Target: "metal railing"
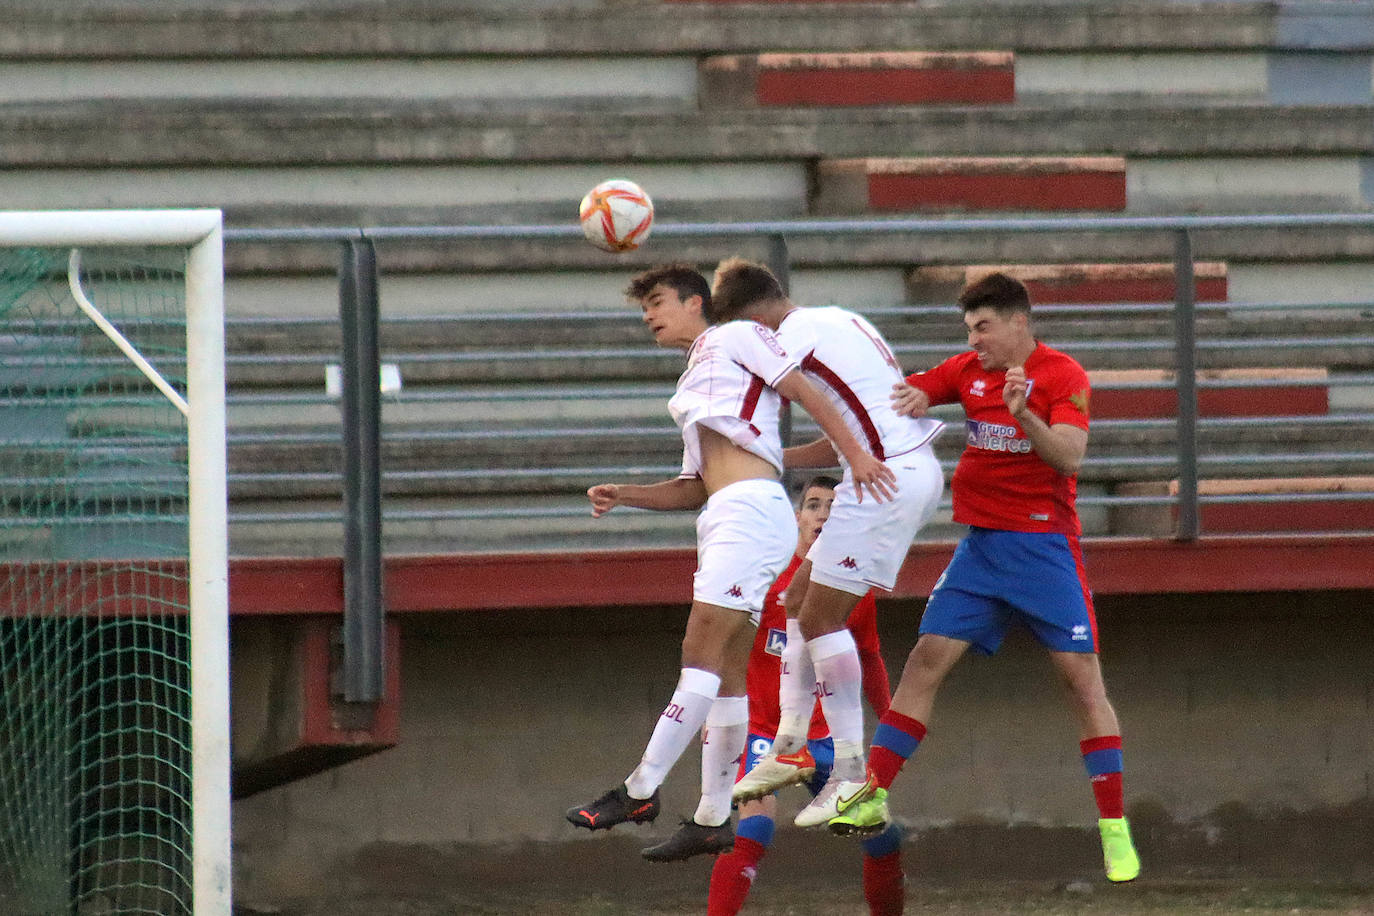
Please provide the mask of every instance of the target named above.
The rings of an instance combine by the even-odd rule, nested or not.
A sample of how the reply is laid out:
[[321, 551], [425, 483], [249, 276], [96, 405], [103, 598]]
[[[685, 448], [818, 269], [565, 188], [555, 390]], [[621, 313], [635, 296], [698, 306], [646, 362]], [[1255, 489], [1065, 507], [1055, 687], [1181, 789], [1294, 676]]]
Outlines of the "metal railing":
[[[1172, 425], [1176, 447], [1172, 462], [1142, 456], [1139, 466], [1176, 473], [1178, 494], [1165, 496], [1082, 495], [1084, 505], [1170, 504], [1177, 513], [1176, 539], [1193, 540], [1201, 533], [1200, 508], [1204, 503], [1238, 501], [1239, 497], [1199, 494], [1199, 470], [1215, 463], [1198, 455], [1198, 392], [1209, 388], [1314, 385], [1333, 387], [1372, 384], [1360, 376], [1312, 381], [1198, 379], [1198, 354], [1238, 349], [1258, 343], [1295, 350], [1344, 345], [1374, 347], [1374, 336], [1329, 338], [1292, 336], [1254, 340], [1197, 340], [1197, 315], [1279, 308], [1269, 303], [1197, 303], [1194, 299], [1194, 232], [1229, 229], [1374, 228], [1374, 214], [1339, 214], [923, 220], [855, 219], [658, 224], [654, 243], [681, 238], [766, 238], [772, 267], [784, 279], [790, 274], [786, 239], [810, 236], [925, 235], [1084, 232], [1171, 233], [1173, 240], [1176, 297], [1172, 305], [1121, 304], [1112, 307], [1122, 313], [1165, 313], [1173, 317], [1173, 334], [1166, 338], [1101, 342], [1105, 349], [1173, 350], [1174, 381], [1114, 383], [1115, 388], [1173, 388], [1178, 403], [1175, 419], [1139, 421], [1150, 426]], [[225, 230], [226, 243], [339, 243], [342, 249], [340, 277], [356, 274], [362, 259], [375, 271], [374, 242], [570, 239], [580, 237], [576, 225], [538, 226], [424, 226], [233, 228]], [[348, 378], [370, 378], [372, 372], [348, 369], [351, 360], [376, 359], [375, 341], [380, 320], [375, 272], [369, 280], [353, 280], [359, 288], [370, 284], [374, 294], [341, 302], [346, 399], [351, 396]], [[505, 473], [535, 478], [582, 472], [672, 473], [676, 468], [664, 465], [464, 472], [399, 470], [388, 473], [388, 481], [455, 479]], [[553, 517], [582, 511], [555, 507], [438, 510], [386, 507], [387, 520]], [[401, 403], [522, 400], [529, 392], [512, 387], [477, 392], [456, 387], [402, 393]], [[513, 348], [502, 355], [510, 360], [594, 357], [661, 358], [660, 350], [648, 346], [527, 353]], [[376, 456], [382, 439], [379, 417], [351, 421], [345, 409], [344, 452], [358, 456]], [[380, 499], [381, 469], [371, 457], [345, 473], [344, 486], [351, 499]], [[1349, 462], [1368, 462], [1374, 453], [1359, 449], [1346, 452], [1256, 455], [1253, 463], [1278, 467], [1317, 457]], [[279, 393], [231, 394], [231, 404], [323, 403], [323, 394]], [[341, 516], [324, 510], [281, 513], [234, 513], [235, 520], [323, 521]], [[570, 384], [539, 389], [540, 398], [583, 399], [605, 392], [596, 385]], [[407, 362], [449, 363], [491, 358], [492, 353], [431, 352], [406, 354]], [[896, 346], [899, 356], [945, 356], [952, 351], [947, 344]], [[637, 396], [654, 397], [669, 394], [670, 385], [646, 385], [634, 390]], [[1287, 494], [1294, 501], [1322, 501], [1337, 498], [1327, 493]], [[1036, 315], [1050, 316], [1082, 307], [1037, 305]], [[865, 312], [916, 315], [938, 310], [914, 307]], [[606, 319], [604, 315], [552, 313], [561, 320]], [[1323, 308], [1369, 309], [1366, 303], [1318, 303]], [[529, 437], [529, 432], [491, 431], [488, 436]], [[270, 359], [311, 362], [319, 359], [282, 354]], [[482, 321], [491, 315], [455, 317], [454, 321]], [[368, 523], [380, 538], [381, 515]], [[239, 480], [270, 480], [272, 475], [240, 476]], [[356, 334], [368, 335], [374, 343], [359, 345]], [[1374, 494], [1358, 492], [1346, 496], [1372, 498]], [[1242, 464], [1233, 455], [1227, 465]]]

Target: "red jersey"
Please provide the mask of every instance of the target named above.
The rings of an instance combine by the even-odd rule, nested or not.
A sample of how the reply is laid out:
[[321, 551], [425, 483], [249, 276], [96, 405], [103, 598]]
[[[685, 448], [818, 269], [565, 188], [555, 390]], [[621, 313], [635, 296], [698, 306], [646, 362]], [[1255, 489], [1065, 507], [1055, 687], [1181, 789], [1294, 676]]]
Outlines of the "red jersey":
[[[769, 738], [775, 737], [780, 716], [779, 685], [782, 649], [786, 644], [786, 620], [782, 597], [804, 558], [795, 556], [767, 593], [747, 670], [747, 685], [749, 712], [749, 733]], [[847, 626], [856, 643], [862, 666], [864, 695], [876, 714], [880, 716], [887, 711], [890, 701], [890, 688], [887, 671], [881, 655], [876, 626], [876, 605], [871, 590], [860, 601], [849, 617]], [[813, 714], [808, 740], [827, 737], [830, 732], [818, 702]]]
[[[960, 401], [967, 417], [967, 445], [959, 460], [951, 484], [955, 522], [981, 527], [1024, 532], [1047, 532], [1078, 536], [1082, 531], [1076, 511], [1076, 477], [1062, 475], [1033, 452], [1032, 443], [1010, 413], [1002, 398], [1005, 370], [983, 370], [973, 350], [951, 358], [929, 370], [906, 377], [906, 381], [926, 393], [932, 405]], [[1067, 423], [1086, 430], [1089, 425], [1089, 381], [1083, 366], [1067, 355], [1038, 342], [1024, 366], [1029, 383], [1028, 408], [1049, 425]]]

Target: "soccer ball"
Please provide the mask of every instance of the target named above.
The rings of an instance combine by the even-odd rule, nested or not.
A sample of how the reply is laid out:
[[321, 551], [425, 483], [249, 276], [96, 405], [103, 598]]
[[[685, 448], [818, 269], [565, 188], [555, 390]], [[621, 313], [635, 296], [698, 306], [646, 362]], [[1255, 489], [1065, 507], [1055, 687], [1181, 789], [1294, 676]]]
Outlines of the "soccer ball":
[[610, 252], [623, 252], [637, 249], [649, 235], [654, 216], [653, 204], [649, 196], [634, 182], [622, 179], [613, 179], [601, 183], [592, 188], [581, 201], [579, 217], [584, 234], [593, 245]]

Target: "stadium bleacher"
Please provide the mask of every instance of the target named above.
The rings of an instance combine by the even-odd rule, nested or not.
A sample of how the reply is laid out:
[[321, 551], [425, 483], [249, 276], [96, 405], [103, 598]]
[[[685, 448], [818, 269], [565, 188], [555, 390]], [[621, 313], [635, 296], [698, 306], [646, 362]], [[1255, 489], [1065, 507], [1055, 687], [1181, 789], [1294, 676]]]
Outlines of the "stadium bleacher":
[[[341, 606], [340, 416], [325, 375], [339, 360], [337, 243], [233, 235], [254, 228], [573, 223], [577, 199], [596, 181], [623, 174], [653, 194], [661, 223], [849, 218], [922, 219], [1339, 213], [1366, 215], [1374, 204], [1374, 32], [1366, 4], [1237, 2], [924, 3], [330, 0], [166, 3], [92, 0], [79, 4], [12, 3], [0, 45], [0, 190], [9, 208], [215, 206], [226, 213], [231, 537], [242, 684], [262, 685], [249, 737], [281, 726], [271, 694], [325, 678], [335, 646], [316, 617], [288, 639], [272, 625], [293, 615], [337, 615]], [[965, 347], [953, 296], [968, 278], [996, 265], [1026, 279], [1037, 300], [1041, 337], [1078, 357], [1093, 374], [1098, 419], [1081, 481], [1086, 532], [1105, 547], [1091, 558], [1103, 593], [1226, 590], [1225, 564], [1246, 568], [1248, 588], [1365, 587], [1374, 471], [1374, 231], [1333, 221], [1325, 224], [1240, 223], [1194, 229], [1200, 463], [1204, 534], [1299, 532], [1283, 565], [1251, 542], [1228, 541], [1207, 557], [1180, 554], [1170, 540], [1177, 475], [1172, 230], [840, 232], [787, 237], [792, 292], [803, 305], [840, 301], [870, 315], [913, 371]], [[681, 358], [656, 349], [620, 292], [633, 271], [672, 258], [710, 266], [726, 254], [771, 257], [768, 236], [653, 237], [642, 250], [612, 257], [575, 238], [379, 238], [382, 362], [398, 372], [402, 389], [383, 398], [383, 458], [389, 611], [584, 608], [596, 600], [641, 608], [687, 600], [693, 535], [690, 514], [625, 513], [593, 523], [582, 492], [600, 479], [654, 480], [677, 473], [681, 442], [663, 409]], [[292, 696], [323, 730], [243, 752], [245, 794], [395, 743], [395, 694], [384, 727], [348, 729], [328, 696]], [[451, 705], [449, 659], [427, 644], [404, 659], [426, 715]], [[462, 839], [550, 838], [541, 813], [496, 826], [474, 816]], [[527, 748], [484, 720], [463, 752], [525, 760]], [[924, 595], [946, 554], [917, 550], [897, 598]], [[950, 468], [963, 440], [957, 410], [938, 447]], [[921, 538], [946, 544], [957, 533], [945, 509]], [[284, 652], [306, 653], [311, 669], [288, 683]], [[516, 623], [538, 648], [563, 656], [532, 623]], [[639, 576], [610, 576], [630, 548]], [[1030, 816], [1071, 819], [1057, 799]], [[432, 760], [407, 758], [431, 776]]]
[[[210, 3], [170, 10], [150, 6], [25, 9], [8, 51], [3, 148], [14, 205], [218, 205], [232, 226], [569, 221], [572, 202], [596, 179], [627, 170], [656, 196], [661, 220], [730, 220], [838, 215], [1198, 214], [1368, 209], [1370, 53], [1336, 5], [1309, 12], [1260, 4], [1154, 4], [1123, 12], [1111, 4], [968, 6], [773, 4], [767, 17], [735, 4], [461, 5], [378, 11], [365, 5], [236, 8]], [[616, 312], [625, 276], [650, 262], [680, 255], [707, 265], [731, 250], [762, 257], [765, 241], [700, 238], [611, 258], [573, 239], [381, 244], [385, 360], [399, 367], [404, 393], [386, 405], [388, 506], [405, 516], [388, 528], [392, 550], [417, 551], [557, 547], [563, 528], [597, 540], [608, 532], [567, 518], [465, 543], [442, 514], [465, 503], [485, 511], [574, 502], [593, 468], [671, 468], [672, 437], [650, 396], [589, 409], [568, 396], [546, 411], [503, 390], [494, 426], [481, 387], [561, 384], [575, 393], [589, 386], [672, 381], [675, 357], [652, 352], [631, 315], [547, 317], [562, 311]], [[241, 242], [228, 248], [236, 553], [336, 551], [330, 522], [273, 525], [271, 514], [328, 516], [338, 452], [327, 443], [337, 420], [321, 384], [335, 351], [332, 247]], [[844, 297], [862, 308], [947, 302], [973, 265], [1010, 264], [1035, 280], [1039, 302], [1129, 303], [1147, 285], [1166, 300], [1172, 285], [1169, 235], [1084, 233], [806, 238], [790, 240], [794, 293], [804, 303]], [[1367, 230], [1328, 228], [1198, 231], [1199, 298], [1248, 302], [1350, 299], [1351, 278], [1374, 254]], [[1358, 373], [1366, 330], [1358, 312], [1299, 324], [1331, 340], [1326, 354], [1303, 343], [1288, 352], [1219, 342], [1202, 357], [1203, 367], [1314, 367]], [[1169, 347], [1131, 338], [1168, 336], [1161, 325], [1103, 315], [1101, 324], [1045, 325], [1045, 338], [1076, 349], [1093, 369], [1170, 369]], [[918, 364], [959, 345], [957, 324], [933, 315], [889, 331]], [[633, 520], [610, 538], [629, 545], [685, 543], [683, 520]], [[615, 462], [594, 454], [614, 420]], [[1118, 451], [1106, 427], [1095, 438], [1101, 457]], [[270, 439], [277, 422], [304, 440]], [[1342, 386], [1343, 403], [1361, 403], [1357, 385]], [[1243, 332], [1217, 312], [1216, 333]], [[1310, 445], [1329, 451], [1328, 427]]]

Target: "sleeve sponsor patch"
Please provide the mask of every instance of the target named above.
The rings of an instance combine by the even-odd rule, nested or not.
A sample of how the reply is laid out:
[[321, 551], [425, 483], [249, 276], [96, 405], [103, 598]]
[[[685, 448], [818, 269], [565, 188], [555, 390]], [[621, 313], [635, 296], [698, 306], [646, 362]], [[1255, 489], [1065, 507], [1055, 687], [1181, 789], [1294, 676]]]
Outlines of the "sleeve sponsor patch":
[[788, 354], [771, 330], [761, 324], [753, 323], [754, 330], [767, 347], [777, 356], [783, 358], [787, 358]]

